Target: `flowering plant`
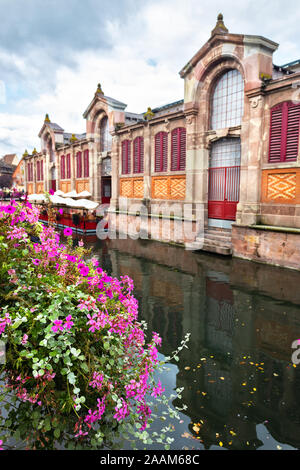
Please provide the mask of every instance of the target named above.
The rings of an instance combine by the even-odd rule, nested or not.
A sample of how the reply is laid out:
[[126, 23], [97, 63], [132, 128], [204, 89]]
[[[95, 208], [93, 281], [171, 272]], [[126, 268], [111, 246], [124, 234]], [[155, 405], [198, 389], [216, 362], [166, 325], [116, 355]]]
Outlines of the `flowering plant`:
[[[34, 448], [55, 448], [67, 434], [72, 437], [72, 448], [98, 448], [111, 442], [117, 437], [131, 435], [134, 440], [140, 439], [144, 444], [152, 444], [155, 436], [158, 442], [168, 448], [173, 440], [165, 434], [172, 426], [167, 426], [161, 434], [148, 432], [154, 415], [151, 401], [165, 403], [169, 417], [179, 418], [178, 412], [170, 406], [161, 382], [155, 380], [155, 373], [161, 366], [158, 355], [161, 338], [155, 332], [147, 345], [145, 337], [145, 324], [138, 321], [138, 303], [133, 294], [133, 282], [127, 275], [117, 279], [104, 272], [95, 258], [89, 259], [89, 252], [80, 244], [76, 249], [72, 248], [71, 230], [64, 233], [68, 240], [63, 242], [52, 227], [45, 227], [38, 222], [39, 211], [26, 201], [22, 204], [12, 201], [8, 204], [0, 206], [0, 339], [6, 343], [6, 362], [2, 367], [3, 389], [0, 400], [7, 401], [13, 406], [8, 422], [0, 424], [0, 437], [3, 442], [10, 436], [27, 440], [27, 446]], [[22, 422], [21, 431], [17, 427], [17, 415]], [[178, 349], [186, 347], [187, 336]], [[33, 415], [35, 426], [29, 419]]]

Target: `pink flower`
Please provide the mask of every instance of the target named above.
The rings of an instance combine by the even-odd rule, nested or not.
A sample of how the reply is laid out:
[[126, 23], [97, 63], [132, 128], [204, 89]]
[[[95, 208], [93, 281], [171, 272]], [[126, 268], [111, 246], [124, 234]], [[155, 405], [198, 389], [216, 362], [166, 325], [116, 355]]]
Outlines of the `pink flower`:
[[71, 328], [74, 324], [73, 320], [72, 322], [71, 319], [72, 321], [72, 316], [70, 315], [69, 314], [66, 318], [66, 322], [64, 324], [64, 329], [70, 330]]
[[24, 334], [23, 339], [22, 337], [21, 344], [23, 345], [27, 344], [28, 336], [27, 334]]
[[162, 340], [159, 335], [155, 332], [153, 332], [153, 340], [156, 345], [161, 346]]
[[7, 207], [6, 205], [5, 212], [9, 214], [13, 214], [16, 210], [16, 207], [12, 206], [13, 205], [8, 205]]
[[33, 262], [34, 265], [38, 266], [39, 265], [41, 261], [38, 259], [34, 259]]
[[62, 325], [63, 321], [61, 320], [54, 320], [54, 326], [51, 327], [53, 328], [51, 328], [53, 332], [56, 332], [60, 330], [60, 331], [64, 331], [62, 330], [64, 329]]
[[72, 228], [68, 227], [66, 229], [65, 227], [63, 234], [64, 232], [64, 236], [71, 236], [72, 234]]
[[165, 390], [165, 388], [162, 388], [161, 383], [162, 382], [158, 381], [157, 387], [153, 387], [153, 392], [152, 390], [151, 396], [154, 396], [156, 398], [157, 396], [162, 394]]
[[4, 450], [1, 446], [3, 445], [3, 441], [1, 439], [0, 442], [0, 450]]
[[63, 209], [60, 208], [58, 211], [60, 215], [63, 215]]
[[81, 270], [80, 268], [80, 272], [81, 276], [87, 276], [89, 273], [89, 268], [87, 266], [83, 267]]
[[52, 189], [50, 189], [49, 192], [50, 195], [54, 195], [54, 190]]

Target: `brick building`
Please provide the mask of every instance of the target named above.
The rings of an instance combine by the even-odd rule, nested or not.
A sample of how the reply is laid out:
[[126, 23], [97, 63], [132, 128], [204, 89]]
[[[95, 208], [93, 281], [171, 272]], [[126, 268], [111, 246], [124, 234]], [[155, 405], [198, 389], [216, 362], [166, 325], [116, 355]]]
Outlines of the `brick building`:
[[[60, 188], [63, 192], [88, 190], [96, 201], [110, 204], [110, 221], [120, 229], [127, 222], [134, 223], [137, 213], [147, 209], [148, 216], [142, 219], [143, 230], [150, 233], [148, 219], [157, 217], [158, 222], [152, 238], [163, 239], [162, 221], [169, 217], [173, 242], [193, 242], [175, 229], [184, 221], [196, 228], [200, 206], [204, 238], [201, 249], [294, 268], [300, 267], [300, 169], [299, 142], [300, 102], [300, 61], [280, 66], [273, 64], [273, 54], [279, 44], [261, 36], [229, 33], [220, 14], [209, 39], [181, 70], [180, 75], [184, 81], [184, 99], [140, 114], [127, 113], [125, 104], [105, 95], [99, 85], [93, 99], [84, 114], [86, 121], [86, 133], [81, 135], [67, 134], [47, 116], [39, 135], [41, 139], [41, 151], [23, 155], [26, 165], [26, 189], [30, 193]], [[162, 215], [160, 204], [170, 209], [169, 215]], [[198, 228], [194, 232], [194, 242], [200, 237]], [[191, 209], [187, 216], [183, 210], [187, 205]]]

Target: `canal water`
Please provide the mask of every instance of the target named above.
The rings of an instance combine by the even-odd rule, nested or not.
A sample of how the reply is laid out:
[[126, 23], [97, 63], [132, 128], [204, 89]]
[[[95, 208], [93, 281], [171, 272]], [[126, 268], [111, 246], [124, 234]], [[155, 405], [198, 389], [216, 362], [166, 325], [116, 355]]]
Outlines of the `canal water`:
[[134, 280], [136, 296], [139, 302], [139, 319], [147, 322], [149, 332], [158, 332], [162, 337], [161, 357], [169, 356], [177, 347], [187, 333], [191, 334], [188, 348], [181, 352], [179, 362], [169, 363], [169, 373], [162, 374], [161, 380], [168, 393], [172, 393], [176, 387], [184, 387], [181, 400], [173, 405], [187, 405], [175, 427], [171, 449], [260, 449], [267, 450], [300, 449], [300, 369], [292, 361], [292, 343], [300, 337], [300, 272], [262, 265], [246, 261], [188, 251], [182, 248], [152, 241], [134, 240], [110, 240], [94, 242], [93, 251], [104, 268], [115, 276], [128, 275]]

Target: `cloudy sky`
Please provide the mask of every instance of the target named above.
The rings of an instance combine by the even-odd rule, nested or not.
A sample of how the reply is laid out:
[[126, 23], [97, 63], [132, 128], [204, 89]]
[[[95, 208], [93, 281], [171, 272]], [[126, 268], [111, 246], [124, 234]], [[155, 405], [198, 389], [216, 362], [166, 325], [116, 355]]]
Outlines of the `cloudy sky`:
[[0, 156], [6, 153], [17, 153], [20, 157], [26, 147], [30, 153], [34, 147], [40, 149], [38, 133], [43, 124], [45, 112], [67, 132], [85, 132], [85, 122], [82, 115], [92, 98], [99, 81], [105, 94], [128, 104], [127, 110], [133, 112], [144, 112], [148, 106], [154, 107], [183, 98], [183, 81], [179, 76], [178, 72], [210, 36], [219, 12], [223, 13], [225, 23], [230, 32], [266, 36], [281, 45], [274, 55], [274, 62], [279, 65], [300, 58], [300, 8], [298, 0], [239, 0], [128, 0], [0, 0]]

